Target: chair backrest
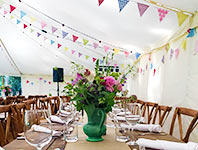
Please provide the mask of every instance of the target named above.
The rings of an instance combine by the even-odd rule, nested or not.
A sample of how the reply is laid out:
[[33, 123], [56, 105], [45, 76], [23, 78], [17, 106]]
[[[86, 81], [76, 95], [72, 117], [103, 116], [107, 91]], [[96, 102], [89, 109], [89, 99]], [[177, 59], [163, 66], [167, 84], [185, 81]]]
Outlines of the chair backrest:
[[16, 103], [21, 103], [25, 101], [25, 99], [26, 101], [25, 96], [17, 96], [16, 99]]
[[140, 104], [140, 108], [143, 112], [145, 105], [147, 103], [142, 100], [137, 99], [135, 102], [139, 104]]
[[162, 126], [163, 126], [165, 122], [168, 117], [170, 112], [172, 109], [172, 107], [160, 105], [158, 105], [155, 111], [154, 117], [152, 121], [152, 124], [156, 124], [155, 123], [158, 115], [158, 124]]
[[26, 110], [33, 110], [37, 109], [36, 100], [32, 99], [31, 99], [24, 101], [24, 102]]
[[51, 104], [51, 110], [52, 114], [56, 114], [59, 109], [60, 105], [60, 100], [58, 96], [52, 96], [51, 98], [50, 96]]
[[0, 106], [1, 104], [4, 100], [1, 96], [0, 99]]
[[[191, 109], [187, 108], [180, 107], [176, 107], [175, 112], [174, 112], [171, 124], [170, 131], [170, 135], [173, 135], [173, 132], [176, 118], [178, 117], [179, 129], [180, 135], [180, 139], [185, 142], [189, 142], [188, 141], [191, 133], [197, 125], [198, 124], [197, 119], [198, 121], [198, 111], [196, 110]], [[185, 134], [184, 136], [183, 133], [182, 122], [181, 115], [183, 115], [188, 116], [193, 118], [189, 125]]]
[[8, 113], [8, 116], [7, 117], [3, 119], [1, 117], [0, 122], [0, 145], [3, 146], [10, 142], [10, 136], [13, 140], [13, 131], [12, 133], [13, 126], [11, 126], [11, 110], [9, 105], [3, 105], [5, 106], [0, 106], [0, 113]]
[[16, 101], [17, 97], [15, 96], [7, 96], [5, 100], [4, 101], [4, 105], [14, 104]]
[[71, 98], [70, 96], [60, 96], [60, 98], [61, 98], [63, 102], [70, 102]]
[[154, 116], [153, 113], [154, 115], [153, 111], [154, 113], [157, 108], [158, 104], [157, 103], [149, 102], [145, 102], [145, 105], [144, 103], [142, 110], [143, 108], [142, 112], [142, 116], [145, 117], [146, 117], [147, 120], [146, 123], [150, 124], [151, 121]]

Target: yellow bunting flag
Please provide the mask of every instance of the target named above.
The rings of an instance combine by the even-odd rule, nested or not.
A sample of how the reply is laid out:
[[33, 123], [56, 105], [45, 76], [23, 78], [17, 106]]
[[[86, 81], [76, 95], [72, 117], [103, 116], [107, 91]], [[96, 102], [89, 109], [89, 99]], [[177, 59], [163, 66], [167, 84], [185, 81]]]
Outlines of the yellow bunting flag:
[[63, 49], [66, 51], [69, 49], [66, 47]]
[[90, 57], [86, 55], [85, 55], [86, 60]]
[[14, 19], [14, 16], [12, 15], [11, 14], [10, 19]]
[[116, 56], [117, 54], [120, 50], [115, 48], [114, 48], [114, 52]]
[[124, 69], [124, 64], [121, 64], [121, 68]]
[[87, 44], [89, 41], [85, 39], [83, 39], [83, 44], [86, 45], [87, 45]]
[[35, 19], [37, 18], [35, 18], [31, 16], [30, 17], [31, 24], [32, 23], [37, 20]]
[[185, 51], [186, 50], [186, 46], [187, 40], [185, 38], [182, 42], [182, 47]]
[[170, 44], [168, 44], [170, 43], [166, 44], [165, 48], [166, 52], [168, 52], [170, 48]]
[[181, 26], [186, 19], [187, 19], [188, 15], [187, 15], [182, 12], [177, 12], [177, 14], [179, 26]]

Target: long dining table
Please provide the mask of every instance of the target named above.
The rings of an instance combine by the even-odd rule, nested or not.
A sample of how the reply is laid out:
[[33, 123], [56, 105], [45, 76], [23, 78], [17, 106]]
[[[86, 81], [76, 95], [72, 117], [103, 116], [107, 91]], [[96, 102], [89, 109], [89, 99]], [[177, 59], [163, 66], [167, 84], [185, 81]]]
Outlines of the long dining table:
[[[92, 150], [90, 149], [99, 150], [121, 150], [119, 149], [126, 150], [131, 150], [135, 147], [129, 147], [126, 143], [117, 142], [115, 139], [115, 129], [111, 127], [107, 127], [107, 133], [104, 137], [104, 141], [100, 142], [87, 142], [86, 140], [86, 136], [83, 132], [83, 124], [86, 123], [86, 120], [82, 120], [84, 121], [80, 121], [81, 124], [78, 129], [78, 134], [79, 140], [75, 143], [69, 143], [65, 142], [63, 137], [53, 137], [49, 144], [44, 147], [43, 150]], [[154, 140], [164, 140], [176, 142], [183, 142], [178, 139], [170, 135], [163, 132], [159, 133], [153, 133], [137, 131], [134, 131], [133, 135], [134, 134], [136, 138], [144, 138]], [[3, 147], [6, 150], [35, 150], [35, 148], [31, 146], [23, 139], [16, 139], [11, 142]], [[61, 128], [61, 125], [56, 124], [52, 124], [54, 129]]]

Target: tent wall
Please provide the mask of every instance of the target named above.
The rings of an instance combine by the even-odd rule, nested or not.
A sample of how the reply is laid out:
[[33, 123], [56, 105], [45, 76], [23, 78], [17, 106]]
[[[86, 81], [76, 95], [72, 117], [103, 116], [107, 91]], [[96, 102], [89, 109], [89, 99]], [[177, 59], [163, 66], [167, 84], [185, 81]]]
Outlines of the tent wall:
[[[132, 82], [133, 87], [132, 88], [133, 94], [136, 94], [138, 98], [143, 100], [148, 101], [156, 102], [163, 105], [173, 106], [173, 110], [168, 119], [164, 128], [165, 131], [169, 131], [170, 127], [170, 123], [172, 119], [172, 115], [175, 107], [186, 107], [198, 110], [198, 91], [197, 93], [198, 85], [198, 53], [195, 54], [196, 44], [198, 41], [198, 37], [197, 32], [194, 37], [188, 38], [187, 39], [186, 51], [182, 48], [182, 43], [186, 36], [183, 37], [176, 41], [170, 43], [170, 48], [168, 52], [164, 48], [159, 50], [152, 53], [151, 57], [151, 61], [149, 61], [149, 54], [142, 57], [139, 63], [139, 70], [140, 70], [138, 75]], [[197, 142], [198, 136], [196, 133], [198, 129], [196, 127], [190, 139]], [[195, 15], [192, 27], [198, 26], [198, 15]], [[187, 125], [188, 117], [183, 119], [184, 128], [186, 128], [188, 124]], [[174, 136], [175, 134], [178, 138], [180, 136], [175, 133], [179, 133], [178, 127], [176, 123]], [[176, 58], [175, 51], [178, 47], [179, 53], [178, 58]], [[171, 57], [171, 49], [175, 50], [171, 59]], [[163, 63], [162, 61], [163, 55], [165, 58]], [[154, 73], [154, 69], [156, 69], [155, 76]], [[151, 62], [153, 66], [151, 70], [151, 68]], [[187, 31], [186, 28], [183, 32]], [[147, 64], [147, 69], [145, 68]]]
[[[57, 87], [57, 83], [54, 83], [53, 80], [53, 76], [39, 75], [22, 75], [21, 81], [22, 83], [22, 94], [26, 96], [31, 95], [49, 95], [50, 92], [53, 95], [57, 95], [57, 90], [56, 92]], [[64, 88], [65, 84], [64, 82], [59, 84], [60, 85], [60, 95], [63, 95], [63, 93], [61, 93], [61, 92]], [[71, 77], [72, 76], [65, 76], [64, 78], [65, 82], [69, 81]], [[50, 81], [51, 83], [51, 84], [49, 83]]]

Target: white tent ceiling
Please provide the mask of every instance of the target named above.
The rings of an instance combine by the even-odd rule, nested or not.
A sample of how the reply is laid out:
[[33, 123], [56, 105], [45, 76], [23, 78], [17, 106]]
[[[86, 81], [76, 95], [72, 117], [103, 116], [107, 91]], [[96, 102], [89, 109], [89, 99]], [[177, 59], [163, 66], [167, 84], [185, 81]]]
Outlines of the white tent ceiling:
[[[119, 12], [118, 0], [105, 0], [99, 8], [98, 5], [98, 0], [61, 0], [57, 1], [51, 0], [22, 0], [22, 4], [16, 0], [10, 3], [10, 1], [4, 0], [1, 11], [2, 15], [5, 9], [9, 11], [9, 3], [17, 7], [13, 14], [20, 19], [20, 10], [25, 11], [30, 16], [35, 17], [37, 21], [43, 21], [47, 23], [45, 30], [51, 30], [51, 26], [55, 26], [57, 28], [78, 36], [94, 42], [97, 42], [84, 35], [62, 26], [56, 22], [42, 15], [29, 7], [30, 6], [70, 27], [95, 38], [102, 41], [101, 45], [105, 42], [109, 43], [123, 49], [123, 51], [144, 52], [153, 45], [176, 31], [178, 26], [177, 16], [175, 12], [169, 11], [167, 15], [160, 23], [157, 7], [151, 4], [148, 9], [142, 17], [139, 16], [138, 8], [135, 0], [131, 0], [121, 12]], [[23, 24], [16, 24], [16, 19], [9, 19], [11, 14], [7, 13], [4, 17], [0, 16], [0, 37], [2, 40], [9, 53], [15, 62], [22, 74], [52, 74], [52, 67], [56, 66], [65, 68], [66, 75], [69, 71], [70, 67], [70, 61], [74, 61], [86, 65], [88, 68], [93, 69], [94, 65], [92, 61], [92, 57], [99, 58], [101, 59], [106, 54], [102, 48], [95, 49], [89, 45], [85, 47], [80, 44], [70, 41], [71, 37], [67, 37], [67, 40], [61, 39], [49, 34], [43, 34], [48, 38], [67, 46], [68, 48], [76, 51], [75, 55], [72, 55], [70, 51], [65, 52], [63, 48], [57, 49], [55, 45], [50, 46], [49, 41], [44, 41], [42, 36], [38, 38], [36, 36], [37, 32], [30, 33], [30, 26], [25, 31], [23, 28]], [[173, 6], [180, 9], [192, 12], [198, 10], [198, 0], [155, 0], [169, 6]], [[123, 52], [119, 52], [115, 57], [115, 61], [114, 64], [128, 64], [133, 62], [135, 58], [131, 53], [127, 60]], [[1, 65], [4, 63], [0, 63], [0, 74], [7, 72], [9, 74], [13, 73], [12, 69], [8, 69], [9, 65]], [[78, 58], [78, 52], [91, 57], [87, 60], [83, 57]], [[40, 24], [36, 22], [31, 25], [40, 28]], [[23, 21], [29, 23], [28, 17], [24, 17]], [[147, 4], [145, 1], [137, 1]]]

